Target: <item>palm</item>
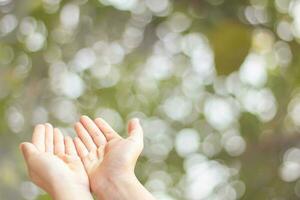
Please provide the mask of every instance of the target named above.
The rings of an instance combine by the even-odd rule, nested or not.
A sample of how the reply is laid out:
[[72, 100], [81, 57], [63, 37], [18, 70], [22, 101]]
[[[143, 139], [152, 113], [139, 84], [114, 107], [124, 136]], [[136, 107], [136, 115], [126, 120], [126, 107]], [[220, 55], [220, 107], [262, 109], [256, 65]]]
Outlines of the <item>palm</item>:
[[70, 182], [79, 184], [89, 188], [89, 181], [83, 165], [77, 153], [74, 145], [72, 139], [68, 137], [64, 139], [62, 135], [58, 129], [54, 129], [54, 134], [51, 126], [45, 126], [41, 125], [36, 127], [33, 136], [33, 143], [23, 143], [21, 146], [29, 171], [29, 174], [33, 182], [48, 192], [49, 188], [51, 188], [54, 186], [48, 184], [55, 183]]
[[142, 135], [142, 131], [140, 126], [136, 127], [128, 126], [128, 132], [133, 134], [131, 136], [125, 139], [121, 137], [102, 119], [96, 119], [95, 122], [85, 116], [80, 119], [80, 123], [76, 123], [75, 128], [77, 134], [80, 138], [75, 138], [75, 145], [90, 178], [91, 182], [95, 182], [102, 176], [106, 174], [115, 175], [119, 175], [124, 172], [133, 172], [136, 161], [143, 148]]
[[[32, 169], [31, 176], [40, 183], [44, 180], [57, 179], [56, 181], [64, 180], [69, 179], [73, 180], [77, 182], [83, 182], [80, 184], [88, 184], [88, 180], [85, 172], [79, 157], [75, 156], [68, 156], [64, 155], [59, 157], [60, 156], [54, 155], [46, 152], [44, 153], [39, 153], [30, 157], [30, 164]], [[46, 169], [47, 169], [47, 173], [44, 173]]]
[[124, 168], [129, 170], [131, 166], [135, 163], [139, 153], [137, 155], [138, 146], [132, 141], [127, 139], [119, 138], [118, 138], [110, 140], [107, 144], [106, 149], [103, 161], [101, 166], [100, 169], [105, 170], [110, 170], [112, 173], [120, 168], [124, 169]]

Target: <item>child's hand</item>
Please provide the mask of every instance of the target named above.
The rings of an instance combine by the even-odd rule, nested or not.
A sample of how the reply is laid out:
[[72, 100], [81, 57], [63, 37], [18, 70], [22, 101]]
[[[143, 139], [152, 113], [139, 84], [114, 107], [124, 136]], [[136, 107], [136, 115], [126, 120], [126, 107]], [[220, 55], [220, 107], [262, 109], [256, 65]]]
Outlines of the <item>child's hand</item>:
[[[134, 170], [136, 162], [143, 148], [143, 131], [138, 119], [132, 119], [128, 125], [129, 138], [124, 139], [117, 133], [101, 118], [97, 118], [94, 122], [86, 116], [82, 116], [80, 122], [76, 123], [75, 128], [77, 134], [79, 138], [75, 138], [74, 142], [79, 155], [81, 158], [87, 170], [90, 181], [92, 191], [101, 199], [154, 199], [142, 186], [134, 175]], [[103, 148], [104, 150], [104, 158], [103, 155]]]
[[83, 165], [77, 154], [73, 141], [70, 137], [63, 137], [62, 133], [56, 128], [54, 129], [50, 124], [36, 125], [32, 138], [32, 143], [26, 142], [22, 143], [20, 147], [27, 165], [29, 175], [33, 182], [51, 195], [53, 199], [60, 200], [93, 199], [90, 193], [89, 181]]

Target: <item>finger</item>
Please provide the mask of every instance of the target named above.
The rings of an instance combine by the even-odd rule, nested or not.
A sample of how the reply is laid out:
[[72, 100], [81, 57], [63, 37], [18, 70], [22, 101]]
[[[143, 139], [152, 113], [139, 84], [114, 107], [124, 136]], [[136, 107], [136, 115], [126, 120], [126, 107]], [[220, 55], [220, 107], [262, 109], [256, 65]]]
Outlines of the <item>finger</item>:
[[74, 142], [77, 152], [81, 159], [82, 159], [86, 156], [87, 156], [89, 152], [88, 151], [87, 149], [81, 140], [77, 137], [75, 137], [74, 140]]
[[53, 128], [51, 124], [47, 123], [45, 125], [45, 151], [51, 153], [53, 153]]
[[64, 139], [65, 147], [65, 153], [68, 155], [73, 156], [77, 155], [77, 152], [75, 146], [71, 137], [70, 136], [66, 136]]
[[102, 161], [104, 157], [105, 145], [100, 146], [97, 150], [97, 156], [100, 162]]
[[128, 131], [129, 137], [127, 138], [137, 142], [141, 144], [143, 144], [143, 130], [140, 124], [139, 119], [135, 118], [131, 120], [130, 121], [128, 125]]
[[32, 138], [32, 142], [36, 147], [39, 151], [44, 152], [45, 150], [45, 126], [41, 124], [40, 124], [36, 126], [34, 130]]
[[97, 146], [98, 147], [106, 143], [106, 139], [99, 128], [98, 127], [93, 120], [86, 116], [82, 116], [80, 119], [81, 124], [82, 124], [92, 138], [94, 142]]
[[87, 131], [83, 126], [81, 123], [77, 122], [75, 125], [75, 130], [78, 136], [81, 140], [88, 150], [88, 151], [92, 151], [92, 150], [97, 148], [93, 140]]
[[65, 154], [65, 150], [64, 139], [63, 135], [59, 129], [58, 128], [54, 128], [54, 151], [55, 155], [61, 155]]
[[115, 138], [121, 138], [121, 137], [118, 133], [113, 130], [113, 129], [104, 119], [100, 118], [97, 118], [93, 121], [95, 121], [95, 123], [99, 128], [106, 138], [107, 142], [108, 141]]
[[20, 145], [20, 149], [26, 161], [27, 161], [27, 160], [29, 157], [31, 155], [39, 152], [36, 146], [31, 143], [27, 142], [22, 143]]

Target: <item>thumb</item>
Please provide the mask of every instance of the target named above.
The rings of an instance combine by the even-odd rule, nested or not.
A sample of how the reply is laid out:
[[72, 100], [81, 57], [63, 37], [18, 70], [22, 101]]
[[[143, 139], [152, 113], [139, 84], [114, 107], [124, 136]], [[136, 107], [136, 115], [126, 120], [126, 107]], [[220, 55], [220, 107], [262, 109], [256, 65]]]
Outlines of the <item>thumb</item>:
[[141, 144], [143, 144], [143, 130], [141, 126], [138, 118], [134, 118], [131, 120], [130, 121], [128, 125], [128, 131], [129, 137], [127, 138], [137, 142]]
[[31, 143], [27, 142], [22, 143], [20, 145], [20, 149], [25, 159], [26, 160], [27, 160], [29, 156], [33, 154], [38, 152], [37, 148]]

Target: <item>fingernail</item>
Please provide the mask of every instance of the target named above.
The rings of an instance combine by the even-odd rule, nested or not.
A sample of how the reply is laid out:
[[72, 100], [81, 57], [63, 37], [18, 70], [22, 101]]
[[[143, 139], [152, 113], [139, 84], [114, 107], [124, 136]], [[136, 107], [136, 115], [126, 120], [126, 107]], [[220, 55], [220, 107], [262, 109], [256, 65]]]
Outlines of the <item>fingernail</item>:
[[49, 123], [45, 123], [45, 125], [51, 128], [53, 126]]
[[82, 119], [87, 118], [89, 117], [86, 115], [82, 115], [80, 118]]
[[98, 121], [102, 122], [103, 121], [102, 118], [98, 117], [93, 121]]
[[37, 128], [44, 128], [44, 125], [42, 124], [38, 124], [34, 127]]
[[133, 122], [135, 123], [139, 123], [139, 119], [137, 118], [133, 118]]

